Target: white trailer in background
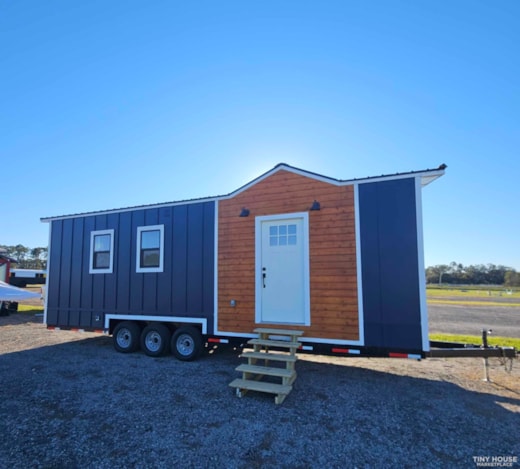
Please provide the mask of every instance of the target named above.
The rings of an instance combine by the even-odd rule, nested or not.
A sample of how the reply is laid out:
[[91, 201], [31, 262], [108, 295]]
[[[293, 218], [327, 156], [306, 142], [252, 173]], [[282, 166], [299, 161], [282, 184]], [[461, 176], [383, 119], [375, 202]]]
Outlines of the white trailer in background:
[[14, 286], [23, 288], [29, 285], [42, 285], [46, 283], [46, 278], [47, 274], [46, 270], [34, 269], [10, 269], [9, 283]]

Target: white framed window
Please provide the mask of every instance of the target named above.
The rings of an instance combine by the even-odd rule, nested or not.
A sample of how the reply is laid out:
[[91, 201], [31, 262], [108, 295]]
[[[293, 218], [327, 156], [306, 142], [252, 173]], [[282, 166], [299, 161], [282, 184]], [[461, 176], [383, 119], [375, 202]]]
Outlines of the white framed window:
[[153, 226], [143, 226], [137, 228], [136, 272], [163, 272], [164, 242], [164, 225], [155, 225]]
[[113, 228], [108, 230], [91, 231], [90, 246], [90, 256], [89, 273], [93, 274], [100, 273], [104, 274], [107, 273], [113, 273], [114, 236], [114, 232]]

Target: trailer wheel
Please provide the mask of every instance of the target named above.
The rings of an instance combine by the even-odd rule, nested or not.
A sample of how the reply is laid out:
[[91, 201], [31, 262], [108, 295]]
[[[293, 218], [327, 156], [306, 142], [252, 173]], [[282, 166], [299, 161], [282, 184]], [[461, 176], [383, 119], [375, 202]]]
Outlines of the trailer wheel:
[[116, 350], [122, 353], [128, 353], [135, 352], [139, 347], [139, 341], [141, 333], [141, 329], [137, 323], [130, 321], [124, 321], [116, 325], [113, 334], [113, 343]]
[[159, 324], [151, 324], [145, 327], [141, 335], [141, 349], [149, 356], [156, 357], [164, 355], [168, 350], [171, 335], [169, 329], [163, 324], [157, 323]]
[[171, 340], [171, 351], [177, 359], [184, 361], [189, 361], [193, 360], [201, 353], [203, 344], [200, 332], [195, 328], [191, 326], [183, 326], [175, 331]]

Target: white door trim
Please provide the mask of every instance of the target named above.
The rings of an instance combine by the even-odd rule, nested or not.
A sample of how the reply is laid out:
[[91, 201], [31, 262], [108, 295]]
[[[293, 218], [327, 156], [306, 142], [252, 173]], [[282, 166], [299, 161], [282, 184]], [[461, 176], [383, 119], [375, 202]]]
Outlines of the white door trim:
[[361, 244], [360, 223], [359, 191], [359, 184], [355, 183], [354, 186], [355, 231], [356, 249], [356, 261], [357, 283], [358, 307], [358, 316], [359, 338], [357, 341], [350, 341], [351, 344], [364, 345], [364, 316], [363, 295], [362, 272]]
[[309, 216], [308, 212], [297, 212], [295, 213], [288, 213], [275, 215], [259, 216], [255, 218], [255, 309], [255, 323], [262, 323], [262, 228], [262, 222], [297, 218], [302, 220], [303, 228], [303, 266], [304, 270], [303, 274], [304, 278], [303, 284], [304, 310], [304, 322], [300, 325], [311, 326], [310, 309], [310, 274], [309, 251]]

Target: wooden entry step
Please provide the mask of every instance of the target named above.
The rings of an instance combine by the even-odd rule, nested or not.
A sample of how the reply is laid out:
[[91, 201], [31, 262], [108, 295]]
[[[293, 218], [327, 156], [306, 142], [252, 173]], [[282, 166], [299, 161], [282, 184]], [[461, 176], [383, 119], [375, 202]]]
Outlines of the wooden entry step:
[[263, 366], [243, 364], [236, 368], [236, 371], [243, 372], [247, 374], [272, 376], [279, 377], [286, 379], [290, 379], [296, 376], [294, 370], [289, 370], [282, 368]]
[[260, 335], [274, 335], [287, 336], [292, 338], [295, 337], [299, 337], [303, 335], [303, 331], [295, 330], [282, 329], [270, 328], [256, 328], [253, 332], [257, 333]]
[[251, 345], [259, 345], [265, 347], [273, 347], [293, 349], [297, 349], [302, 345], [298, 342], [293, 342], [282, 340], [277, 340], [255, 339], [250, 339], [247, 343]]
[[278, 361], [290, 363], [294, 363], [298, 360], [295, 356], [288, 354], [280, 354], [261, 352], [245, 352], [240, 355], [241, 358], [248, 358], [249, 363], [254, 359], [258, 359], [270, 361]]
[[[249, 340], [248, 344], [253, 346], [254, 352], [245, 352], [239, 356], [248, 359], [248, 363], [237, 366], [236, 371], [242, 372], [242, 379], [236, 379], [228, 385], [236, 389], [237, 396], [241, 397], [251, 390], [275, 394], [275, 404], [281, 404], [290, 392], [297, 375], [295, 370], [296, 350], [302, 345], [297, 339], [303, 335], [303, 331], [269, 328], [258, 328], [253, 331], [258, 334], [259, 338]], [[281, 384], [263, 381], [261, 380], [267, 376], [281, 378]], [[271, 353], [270, 348], [286, 349], [289, 353]], [[279, 363], [280, 367], [269, 366], [270, 361]]]
[[275, 399], [275, 404], [281, 404], [285, 398], [292, 390], [292, 386], [287, 386], [279, 384], [260, 381], [240, 379], [235, 379], [230, 385], [231, 387], [235, 387], [237, 396], [241, 397], [249, 390], [276, 394]]

